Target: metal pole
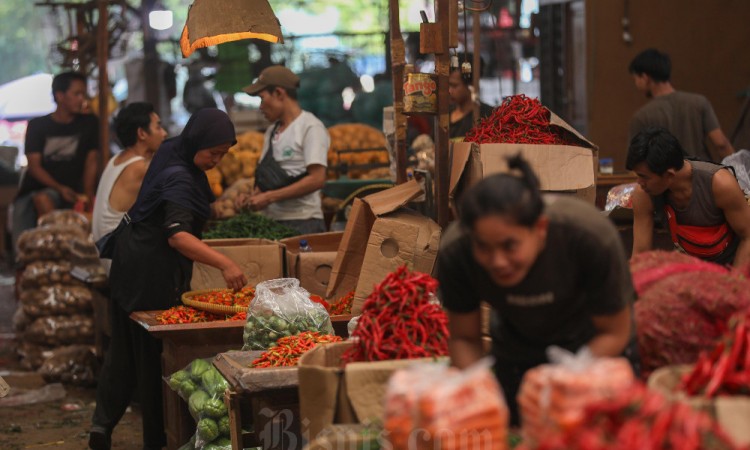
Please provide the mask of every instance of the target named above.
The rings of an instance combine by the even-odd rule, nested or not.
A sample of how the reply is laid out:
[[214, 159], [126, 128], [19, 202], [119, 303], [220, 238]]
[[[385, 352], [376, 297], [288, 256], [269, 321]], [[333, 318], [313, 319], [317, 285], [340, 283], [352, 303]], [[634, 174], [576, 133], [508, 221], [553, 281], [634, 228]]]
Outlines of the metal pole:
[[99, 168], [99, 172], [107, 165], [109, 157], [109, 101], [109, 84], [107, 67], [108, 65], [108, 56], [109, 34], [107, 26], [108, 20], [108, 0], [98, 0], [98, 9], [99, 17], [97, 27], [97, 63], [99, 79], [98, 80], [98, 99], [99, 97], [98, 109], [100, 138], [99, 143], [101, 155], [101, 164]]
[[438, 81], [438, 108], [437, 125], [435, 135], [435, 176], [437, 215], [437, 223], [444, 228], [448, 225], [450, 211], [449, 206], [449, 123], [449, 105], [448, 82], [450, 67], [449, 42], [449, 2], [454, 0], [437, 0], [437, 21], [440, 25], [441, 41], [441, 47], [435, 56], [436, 60], [436, 70]]
[[407, 165], [406, 148], [407, 117], [403, 114], [403, 76], [405, 61], [405, 44], [400, 30], [399, 9], [399, 4], [398, 0], [389, 0], [389, 16], [390, 32], [391, 54], [391, 64], [393, 85], [395, 137], [396, 171], [396, 182], [399, 184], [406, 182], [406, 169]]

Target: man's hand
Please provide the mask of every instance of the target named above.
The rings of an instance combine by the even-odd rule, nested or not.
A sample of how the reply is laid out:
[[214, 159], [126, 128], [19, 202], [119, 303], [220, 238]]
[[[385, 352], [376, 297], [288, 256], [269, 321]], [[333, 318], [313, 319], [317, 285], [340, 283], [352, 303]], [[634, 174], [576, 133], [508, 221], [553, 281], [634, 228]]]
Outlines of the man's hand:
[[74, 203], [78, 200], [78, 196], [76, 192], [71, 188], [67, 186], [61, 185], [57, 190], [65, 201], [70, 203]]
[[252, 195], [247, 201], [247, 205], [251, 210], [255, 211], [259, 211], [264, 209], [269, 206], [273, 202], [271, 194], [272, 191], [268, 191], [266, 192], [257, 192]]

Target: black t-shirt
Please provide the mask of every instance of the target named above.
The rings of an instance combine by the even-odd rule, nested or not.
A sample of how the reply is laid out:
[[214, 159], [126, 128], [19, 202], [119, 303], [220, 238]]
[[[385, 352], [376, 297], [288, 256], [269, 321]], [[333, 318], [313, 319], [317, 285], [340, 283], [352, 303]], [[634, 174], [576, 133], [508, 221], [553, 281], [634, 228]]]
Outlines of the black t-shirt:
[[498, 287], [473, 258], [470, 236], [456, 222], [448, 228], [441, 244], [437, 267], [440, 286], [440, 297], [446, 309], [455, 312], [472, 312], [480, 308], [480, 301], [487, 301], [496, 312], [492, 329], [493, 353], [499, 362], [525, 365], [546, 363], [545, 349], [553, 344], [575, 352], [596, 335], [591, 316], [614, 314], [631, 305], [635, 297], [626, 256], [619, 236], [613, 225], [594, 207], [578, 199], [564, 196], [547, 196], [545, 200], [545, 213], [550, 221], [545, 245], [526, 277], [516, 286], [509, 288]]
[[[42, 166], [56, 181], [81, 193], [85, 161], [89, 151], [97, 149], [99, 136], [98, 120], [94, 115], [76, 115], [73, 121], [67, 124], [58, 123], [49, 115], [33, 119], [28, 124], [25, 141], [25, 154], [38, 153], [42, 154]], [[27, 173], [18, 194], [22, 195], [47, 187]]]
[[169, 201], [165, 201], [159, 205], [153, 213], [142, 221], [130, 224], [118, 235], [110, 275], [111, 297], [128, 313], [140, 310], [163, 310], [179, 304], [181, 294], [188, 290], [192, 274], [192, 261], [170, 246], [167, 240], [175, 234], [184, 231], [192, 234], [199, 238], [205, 221], [192, 211]]
[[[450, 123], [449, 132], [449, 138], [455, 138], [464, 137], [468, 131], [469, 131], [474, 127], [475, 123], [473, 119], [473, 113], [469, 113], [459, 120], [460, 121]], [[491, 114], [494, 108], [484, 103], [480, 103], [479, 110], [479, 119], [485, 118]]]

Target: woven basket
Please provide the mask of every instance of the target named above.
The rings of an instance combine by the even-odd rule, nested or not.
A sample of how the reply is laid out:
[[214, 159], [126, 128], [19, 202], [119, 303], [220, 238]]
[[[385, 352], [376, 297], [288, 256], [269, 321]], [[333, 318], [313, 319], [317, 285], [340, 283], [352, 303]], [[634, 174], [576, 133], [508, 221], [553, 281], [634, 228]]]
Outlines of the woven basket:
[[234, 306], [215, 304], [193, 300], [193, 297], [210, 293], [227, 291], [227, 289], [208, 289], [204, 290], [200, 290], [185, 292], [181, 297], [182, 302], [186, 305], [197, 309], [216, 314], [234, 314], [240, 312], [246, 312], [248, 307], [238, 305]]

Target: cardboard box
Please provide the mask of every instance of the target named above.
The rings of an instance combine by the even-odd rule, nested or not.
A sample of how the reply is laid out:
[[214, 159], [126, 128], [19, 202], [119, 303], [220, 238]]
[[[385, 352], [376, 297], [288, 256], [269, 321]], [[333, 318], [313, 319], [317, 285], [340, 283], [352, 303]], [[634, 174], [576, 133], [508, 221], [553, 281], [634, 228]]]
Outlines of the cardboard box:
[[[299, 279], [301, 287], [313, 294], [325, 297], [333, 266], [342, 237], [344, 232], [333, 232], [303, 235], [285, 239], [279, 241], [286, 246], [286, 276]], [[312, 250], [311, 252], [300, 252], [299, 241], [306, 239]]]
[[453, 156], [450, 183], [450, 198], [457, 198], [462, 191], [489, 175], [508, 171], [506, 158], [520, 153], [529, 163], [539, 178], [541, 190], [547, 192], [572, 193], [594, 204], [596, 195], [596, 172], [598, 148], [552, 112], [551, 125], [562, 128], [574, 134], [579, 140], [581, 146], [517, 144], [479, 144], [464, 142], [454, 143], [452, 147]]
[[[248, 281], [248, 285], [253, 286], [262, 281], [283, 277], [284, 257], [284, 246], [278, 242], [264, 239], [226, 239], [204, 240], [206, 244], [225, 255], [241, 267]], [[220, 288], [226, 288], [226, 284], [220, 270], [201, 263], [194, 263], [190, 289], [197, 290]]]
[[417, 182], [413, 180], [408, 182], [354, 201], [334, 264], [326, 296], [329, 300], [339, 298], [353, 290], [355, 294], [352, 312], [356, 314], [360, 311], [365, 298], [372, 292], [373, 286], [381, 282], [387, 274], [406, 264], [410, 269], [432, 274], [439, 244], [441, 229], [435, 222], [428, 218], [402, 207], [410, 201], [422, 195], [423, 191]]
[[419, 361], [436, 361], [433, 358], [351, 363], [341, 368], [341, 355], [352, 345], [351, 341], [331, 344], [320, 345], [303, 355], [299, 361], [299, 379], [300, 413], [303, 426], [302, 435], [310, 441], [316, 439], [324, 428], [334, 424], [347, 424], [377, 421], [383, 417], [385, 393], [388, 381], [393, 372]]

